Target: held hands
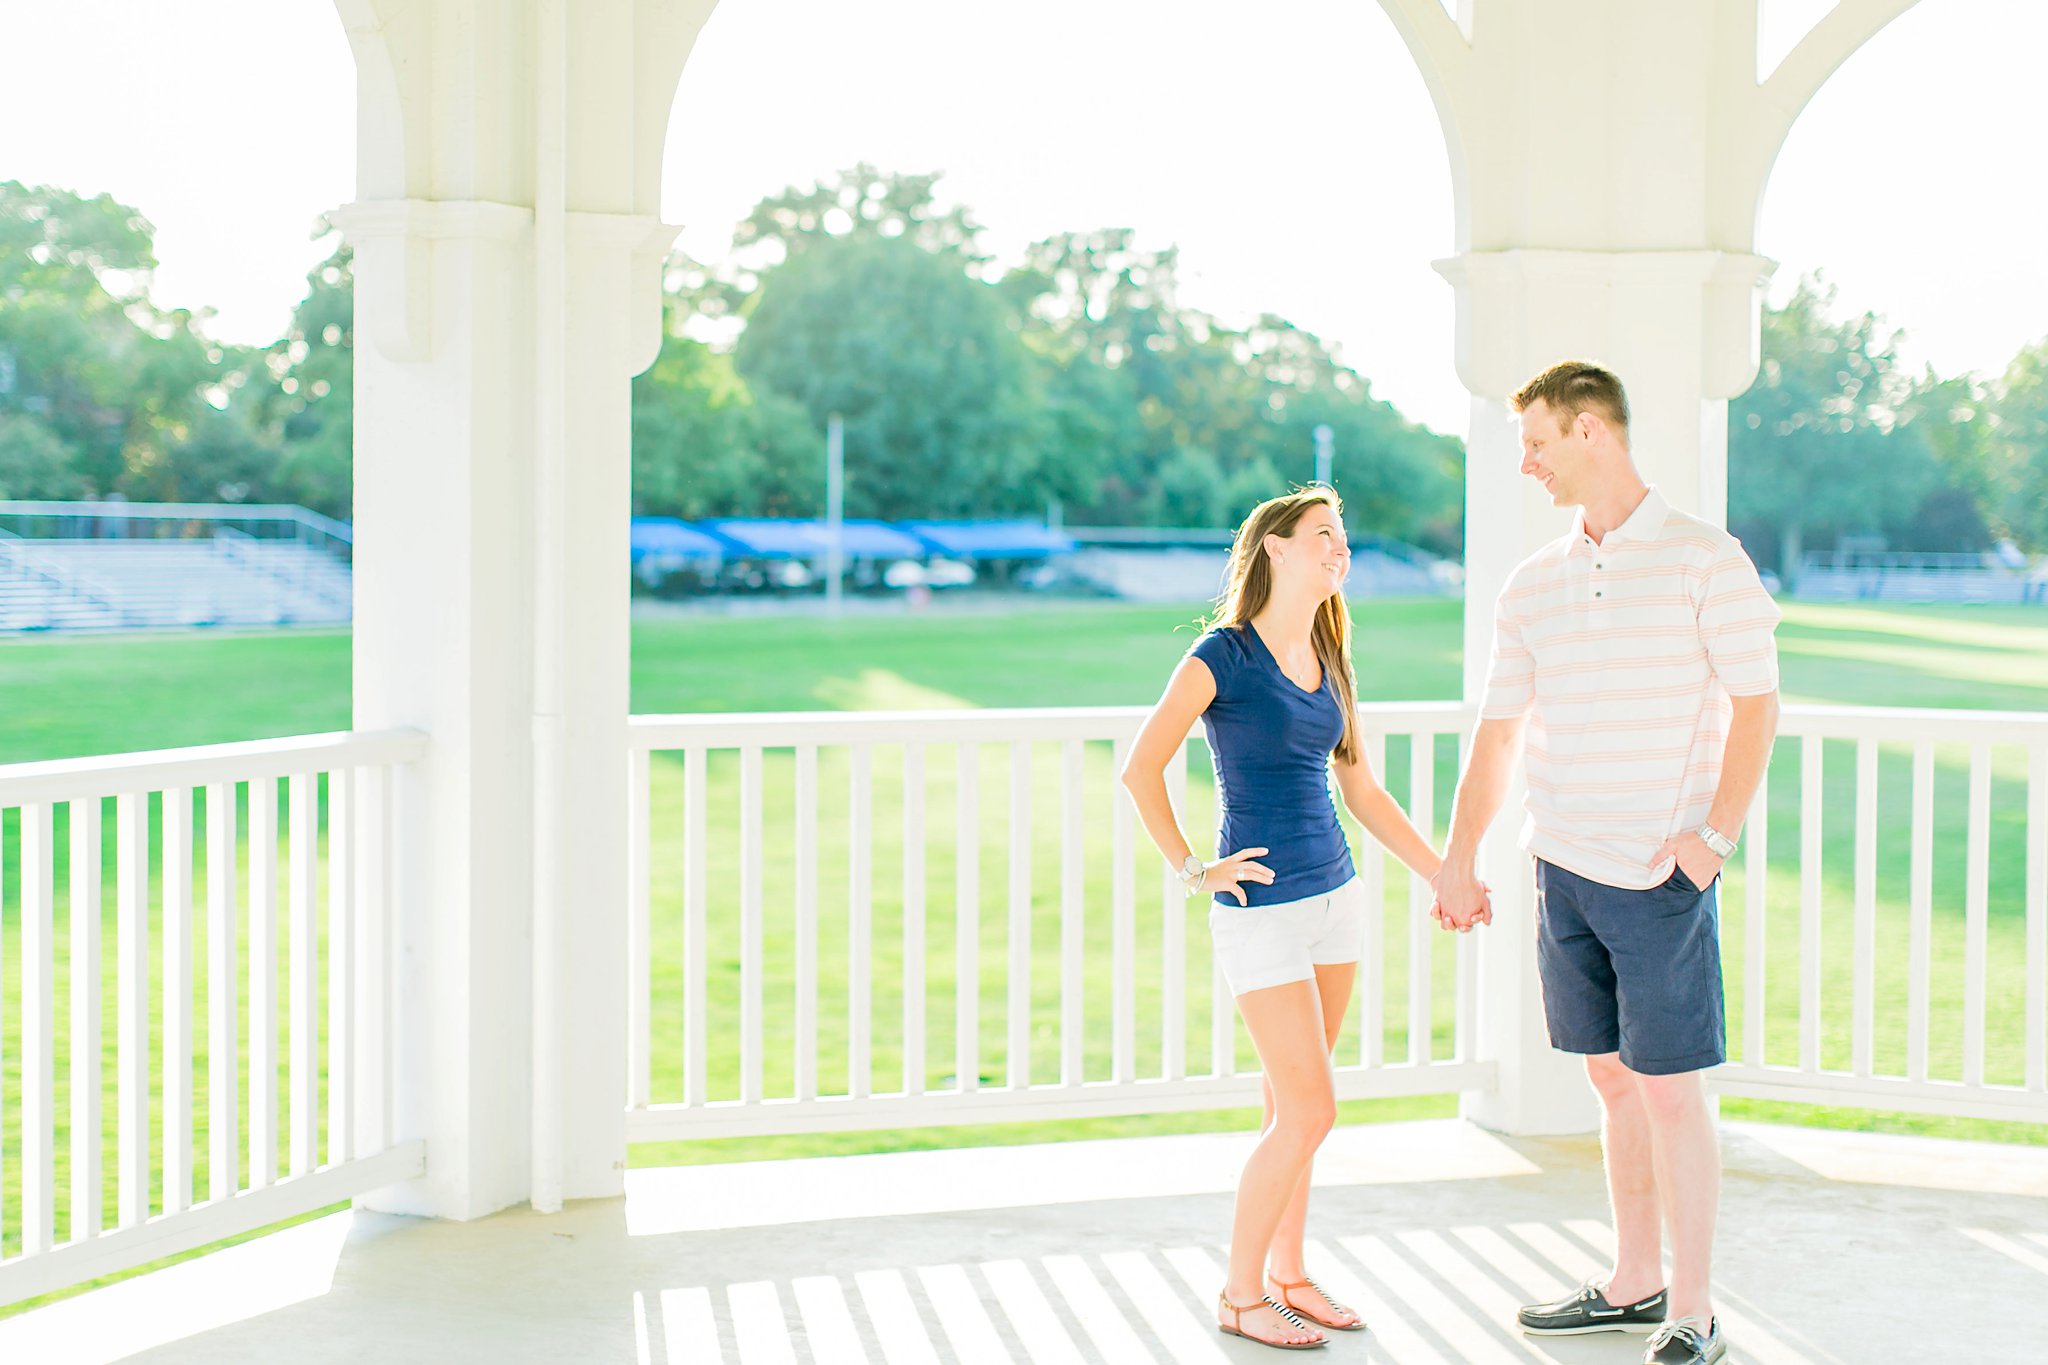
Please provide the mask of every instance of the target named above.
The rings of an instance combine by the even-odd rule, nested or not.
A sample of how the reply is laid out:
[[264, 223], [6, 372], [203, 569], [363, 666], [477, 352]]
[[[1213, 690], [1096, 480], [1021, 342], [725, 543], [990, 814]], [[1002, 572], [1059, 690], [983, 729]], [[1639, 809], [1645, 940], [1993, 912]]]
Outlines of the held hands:
[[1274, 871], [1253, 859], [1265, 856], [1269, 849], [1261, 847], [1245, 849], [1208, 865], [1201, 879], [1194, 889], [1195, 894], [1227, 893], [1236, 899], [1239, 906], [1246, 906], [1248, 902], [1240, 884], [1246, 882], [1269, 885], [1275, 881]]
[[1475, 925], [1491, 923], [1493, 918], [1490, 901], [1490, 888], [1479, 880], [1469, 863], [1459, 864], [1446, 860], [1431, 881], [1434, 897], [1430, 916], [1446, 931], [1469, 932]]
[[1725, 860], [1715, 853], [1694, 830], [1688, 830], [1666, 840], [1651, 858], [1653, 868], [1673, 858], [1696, 888], [1706, 889], [1722, 869]]

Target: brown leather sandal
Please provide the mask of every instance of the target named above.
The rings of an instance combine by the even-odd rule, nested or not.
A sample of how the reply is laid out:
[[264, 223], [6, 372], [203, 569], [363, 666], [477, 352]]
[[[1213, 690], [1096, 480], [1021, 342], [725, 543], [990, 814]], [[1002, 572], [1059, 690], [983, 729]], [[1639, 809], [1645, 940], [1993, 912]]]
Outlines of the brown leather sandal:
[[[1346, 1331], [1365, 1330], [1366, 1325], [1361, 1316], [1340, 1303], [1309, 1277], [1299, 1282], [1284, 1282], [1269, 1274], [1266, 1280], [1281, 1290], [1279, 1303], [1284, 1309], [1325, 1329]], [[1331, 1307], [1352, 1314], [1353, 1320], [1347, 1323], [1326, 1319], [1308, 1309], [1292, 1304], [1289, 1293], [1302, 1288], [1310, 1288], [1323, 1297]]]
[[1218, 1293], [1219, 1304], [1233, 1315], [1232, 1324], [1217, 1323], [1219, 1331], [1228, 1335], [1233, 1335], [1277, 1349], [1317, 1349], [1328, 1345], [1327, 1337], [1307, 1342], [1284, 1342], [1263, 1337], [1241, 1329], [1241, 1313], [1263, 1306], [1271, 1307], [1284, 1318], [1309, 1331], [1308, 1327], [1298, 1313], [1266, 1296], [1256, 1302], [1242, 1305], [1230, 1303], [1225, 1293]]

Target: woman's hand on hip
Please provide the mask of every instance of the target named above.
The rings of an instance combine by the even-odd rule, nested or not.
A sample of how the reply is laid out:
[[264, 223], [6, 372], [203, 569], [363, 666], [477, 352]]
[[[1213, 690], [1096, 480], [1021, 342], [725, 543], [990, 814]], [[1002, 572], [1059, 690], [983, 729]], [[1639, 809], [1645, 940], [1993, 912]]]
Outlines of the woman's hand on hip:
[[1268, 850], [1262, 847], [1245, 849], [1209, 864], [1204, 873], [1199, 889], [1204, 894], [1226, 893], [1234, 897], [1241, 907], [1248, 904], [1240, 883], [1271, 885], [1275, 879], [1274, 871], [1254, 859], [1267, 855]]

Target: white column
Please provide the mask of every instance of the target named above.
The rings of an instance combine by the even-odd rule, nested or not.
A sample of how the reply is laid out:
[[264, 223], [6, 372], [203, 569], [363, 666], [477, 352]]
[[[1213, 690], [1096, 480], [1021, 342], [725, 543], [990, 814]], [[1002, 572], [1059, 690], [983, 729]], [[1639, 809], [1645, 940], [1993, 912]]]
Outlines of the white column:
[[525, 1198], [527, 1017], [530, 638], [531, 386], [530, 210], [512, 205], [398, 200], [351, 204], [335, 216], [356, 247], [356, 418], [353, 691], [356, 727], [416, 726], [431, 736], [430, 759], [396, 791], [393, 892], [396, 942], [393, 1120], [398, 1135], [429, 1139], [428, 1175], [365, 1201], [378, 1209], [470, 1218]]
[[558, 1191], [569, 1200], [622, 1194], [626, 1152], [624, 1114], [627, 1059], [627, 721], [629, 660], [630, 380], [652, 362], [659, 347], [659, 265], [677, 230], [650, 216], [572, 212], [567, 215], [564, 438], [567, 475], [559, 520], [564, 534], [560, 628], [561, 730], [558, 922], [556, 969], [558, 1043], [553, 1060], [560, 1121]]
[[[1460, 1110], [1465, 1117], [1496, 1131], [1525, 1135], [1582, 1132], [1598, 1125], [1597, 1108], [1577, 1060], [1551, 1049], [1545, 1028], [1535, 960], [1534, 886], [1530, 860], [1518, 848], [1525, 790], [1518, 770], [1502, 809], [1482, 846], [1479, 873], [1492, 890], [1495, 922], [1478, 931], [1478, 1059], [1496, 1063], [1497, 1089], [1465, 1095]], [[1520, 455], [1518, 430], [1504, 402], [1473, 398], [1467, 450], [1466, 599], [1464, 622], [1465, 697], [1475, 703], [1482, 696], [1492, 637], [1493, 603], [1510, 570], [1536, 545], [1561, 533], [1569, 523], [1516, 468]]]

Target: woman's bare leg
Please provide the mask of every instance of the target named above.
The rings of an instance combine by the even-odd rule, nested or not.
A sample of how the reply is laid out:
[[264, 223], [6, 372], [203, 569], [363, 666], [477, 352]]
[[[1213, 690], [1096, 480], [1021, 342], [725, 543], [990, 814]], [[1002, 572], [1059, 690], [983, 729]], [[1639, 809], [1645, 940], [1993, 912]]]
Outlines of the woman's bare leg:
[[[1255, 1303], [1265, 1295], [1264, 1274], [1268, 1251], [1316, 1149], [1334, 1122], [1335, 1104], [1322, 1004], [1316, 983], [1304, 981], [1247, 992], [1236, 999], [1259, 1057], [1271, 1098], [1271, 1116], [1241, 1175], [1234, 1212], [1229, 1271], [1224, 1292], [1231, 1303]], [[1243, 1330], [1274, 1341], [1318, 1340], [1320, 1333], [1295, 1327], [1273, 1310], [1262, 1308], [1242, 1315]]]
[[[1313, 1162], [1304, 1168], [1268, 1250], [1268, 1272], [1283, 1282], [1298, 1283], [1307, 1278], [1303, 1249]], [[1353, 988], [1357, 963], [1316, 965], [1316, 978], [1326, 1051], [1332, 1051], [1343, 1026]], [[1357, 1316], [1323, 1300], [1313, 1288], [1290, 1291], [1292, 1301], [1314, 1310], [1318, 1315], [1332, 1321], [1355, 1321]], [[1266, 1087], [1267, 1123], [1271, 1124], [1272, 1110], [1271, 1084]]]

